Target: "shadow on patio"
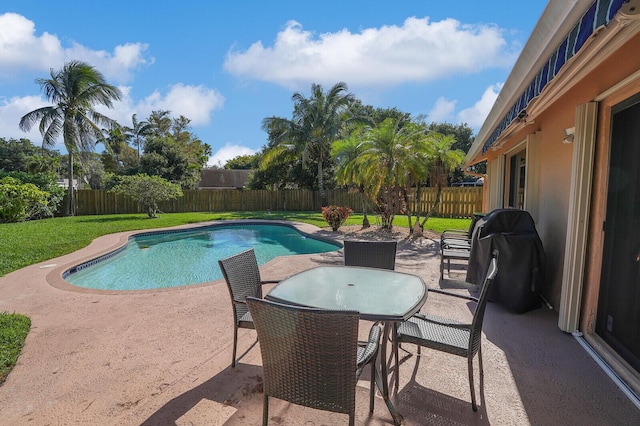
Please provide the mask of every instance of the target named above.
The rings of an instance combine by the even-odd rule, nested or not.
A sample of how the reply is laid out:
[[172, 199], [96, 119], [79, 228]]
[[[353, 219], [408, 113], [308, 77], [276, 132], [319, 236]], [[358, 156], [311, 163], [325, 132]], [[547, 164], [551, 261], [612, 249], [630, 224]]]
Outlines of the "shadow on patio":
[[[222, 280], [175, 290], [114, 294], [68, 291], [51, 286], [46, 278], [53, 273], [48, 264], [66, 264], [100, 254], [120, 241], [121, 235], [115, 234], [100, 238], [81, 251], [0, 277], [0, 310], [25, 313], [32, 318], [32, 328], [18, 363], [0, 390], [0, 424], [211, 425], [260, 425], [262, 414], [262, 370], [260, 353], [253, 330], [240, 330], [238, 351], [242, 355], [235, 370], [229, 367], [233, 340], [229, 296]], [[542, 308], [517, 316], [493, 303], [488, 304], [483, 333], [484, 388], [476, 414], [471, 409], [466, 359], [424, 349], [417, 358], [414, 345], [402, 345], [399, 388], [393, 399], [406, 425], [592, 425], [640, 425], [640, 412], [603, 372], [573, 337], [557, 329], [557, 312]], [[456, 280], [439, 280], [438, 241], [427, 239], [399, 241], [396, 270], [421, 276], [428, 287], [439, 287], [466, 294], [475, 288]], [[304, 408], [274, 399], [270, 406], [270, 425], [345, 425], [348, 416]], [[280, 279], [316, 266], [342, 263], [342, 251], [323, 254], [281, 257], [261, 267], [263, 279]], [[356, 391], [356, 424], [390, 425], [393, 421], [381, 397], [377, 396], [373, 415], [368, 414], [368, 372], [366, 368]], [[463, 320], [470, 318], [470, 307], [431, 292], [422, 311]], [[451, 278], [463, 278], [464, 268], [454, 267]], [[363, 324], [360, 331], [365, 334], [369, 328]]]
[[[553, 424], [574, 425], [596, 424], [601, 425], [640, 425], [640, 413], [571, 336], [560, 331], [556, 326], [557, 313], [544, 308], [517, 316], [490, 302], [485, 322], [483, 347], [484, 387], [480, 393], [478, 413], [471, 410], [467, 373], [466, 360], [423, 348], [421, 357], [416, 355], [414, 345], [404, 345], [400, 353], [401, 360], [399, 388], [393, 399], [406, 425], [549, 425]], [[245, 351], [236, 369], [227, 368], [200, 385], [167, 402], [143, 423], [148, 426], [162, 424], [206, 424], [245, 425], [260, 424], [262, 409], [262, 375], [259, 348], [254, 346]], [[300, 407], [273, 399], [270, 411], [270, 423], [285, 425], [310, 424], [345, 424], [347, 416]], [[381, 397], [377, 398], [373, 416], [368, 414], [367, 391], [368, 373], [360, 378], [357, 394], [357, 424], [385, 425], [393, 423]], [[424, 309], [443, 315], [463, 317], [470, 312], [464, 303], [455, 306], [446, 305], [439, 295], [431, 294]], [[444, 281], [443, 286], [455, 287], [457, 283]], [[245, 343], [256, 335], [246, 332]], [[395, 386], [395, 376], [391, 376], [391, 387]], [[476, 387], [478, 382], [476, 361]]]

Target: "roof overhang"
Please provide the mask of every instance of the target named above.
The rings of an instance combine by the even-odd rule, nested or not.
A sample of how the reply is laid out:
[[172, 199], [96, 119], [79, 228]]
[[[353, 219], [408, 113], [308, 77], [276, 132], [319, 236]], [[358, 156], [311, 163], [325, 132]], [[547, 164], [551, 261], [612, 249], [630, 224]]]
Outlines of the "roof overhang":
[[[487, 158], [489, 149], [497, 149], [514, 133], [535, 121], [535, 115], [541, 111], [543, 105], [549, 105], [549, 99], [556, 99], [570, 87], [565, 84], [557, 84], [560, 79], [554, 81], [553, 77], [565, 73], [567, 68], [572, 68], [574, 77], [587, 72], [587, 68], [578, 66], [565, 67], [576, 62], [581, 55], [590, 61], [580, 60], [592, 68], [598, 63], [593, 60], [598, 49], [591, 48], [591, 55], [584, 55], [583, 48], [591, 45], [595, 35], [602, 29], [602, 25], [594, 26], [587, 35], [580, 27], [586, 18], [599, 14], [594, 21], [608, 23], [621, 8], [620, 14], [624, 15], [634, 3], [640, 3], [638, 0], [631, 0], [631, 5], [623, 0], [573, 0], [551, 0], [547, 5], [512, 70], [464, 160], [465, 167], [477, 163]], [[585, 40], [560, 63], [555, 59], [561, 49], [581, 36]], [[543, 72], [545, 68], [549, 69], [558, 64], [554, 74], [550, 76]], [[610, 38], [600, 38], [599, 44], [607, 42]], [[544, 85], [535, 82], [545, 78]], [[619, 26], [626, 26], [625, 22], [618, 22]], [[534, 90], [540, 88], [540, 94]], [[567, 81], [566, 74], [562, 80]]]

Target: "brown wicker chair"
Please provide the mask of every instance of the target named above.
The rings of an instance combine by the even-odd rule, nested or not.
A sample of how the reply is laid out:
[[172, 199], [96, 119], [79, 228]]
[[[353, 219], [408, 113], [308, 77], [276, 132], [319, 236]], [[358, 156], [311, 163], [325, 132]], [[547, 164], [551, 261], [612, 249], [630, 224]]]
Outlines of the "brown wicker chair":
[[418, 354], [421, 346], [468, 358], [468, 371], [473, 411], [477, 411], [473, 373], [473, 359], [477, 352], [479, 362], [480, 382], [483, 383], [483, 371], [481, 349], [482, 326], [490, 287], [497, 273], [497, 251], [494, 251], [489, 267], [485, 281], [480, 291], [479, 298], [451, 293], [435, 289], [429, 289], [430, 292], [436, 292], [451, 296], [467, 299], [476, 302], [476, 308], [474, 312], [472, 321], [469, 325], [457, 321], [425, 314], [417, 314], [401, 324], [397, 331], [397, 342], [395, 346], [396, 372], [399, 372], [397, 348], [400, 343], [412, 343], [418, 345]]
[[268, 409], [269, 397], [274, 397], [308, 407], [340, 413], [349, 414], [349, 425], [355, 425], [355, 389], [359, 375], [366, 364], [371, 365], [370, 398], [370, 412], [373, 412], [376, 374], [375, 365], [380, 337], [380, 326], [372, 326], [367, 345], [357, 345], [359, 313], [354, 311], [339, 311], [308, 308], [281, 304], [248, 296], [247, 303], [254, 320], [262, 356], [264, 383], [263, 425], [268, 425]]
[[397, 241], [366, 241], [344, 240], [344, 264], [347, 266], [355, 266], [372, 267], [384, 269], [395, 270], [395, 265]]
[[254, 329], [253, 321], [245, 301], [247, 296], [262, 298], [262, 285], [269, 283], [277, 283], [277, 280], [261, 280], [259, 269], [254, 250], [250, 249], [218, 261], [219, 266], [225, 279], [231, 298], [234, 320], [234, 336], [232, 360], [232, 367], [236, 366], [236, 358], [238, 334], [238, 328]]

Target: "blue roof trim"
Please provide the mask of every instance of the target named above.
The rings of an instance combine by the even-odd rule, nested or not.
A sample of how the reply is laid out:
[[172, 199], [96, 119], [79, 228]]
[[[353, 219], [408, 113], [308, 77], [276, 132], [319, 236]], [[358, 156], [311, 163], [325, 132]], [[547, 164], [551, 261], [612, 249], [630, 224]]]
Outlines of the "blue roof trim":
[[515, 119], [519, 117], [533, 99], [540, 95], [545, 87], [560, 71], [563, 66], [581, 49], [594, 32], [601, 27], [607, 25], [621, 8], [625, 0], [596, 0], [569, 33], [543, 66], [518, 99], [499, 123], [483, 145], [482, 151], [483, 155]]

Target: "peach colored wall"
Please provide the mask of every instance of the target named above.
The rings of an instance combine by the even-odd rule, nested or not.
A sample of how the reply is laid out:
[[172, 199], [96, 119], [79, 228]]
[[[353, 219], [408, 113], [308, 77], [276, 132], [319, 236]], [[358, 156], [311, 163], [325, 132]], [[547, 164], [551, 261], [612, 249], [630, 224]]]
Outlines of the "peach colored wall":
[[545, 249], [546, 259], [546, 286], [543, 290], [543, 295], [555, 307], [559, 306], [565, 243], [568, 217], [573, 149], [573, 144], [563, 144], [564, 129], [572, 127], [575, 120], [575, 106], [559, 105], [541, 120], [539, 143], [540, 149], [538, 217], [537, 229]]
[[[560, 303], [560, 297], [568, 212], [569, 208], [570, 187], [573, 151], [573, 144], [563, 144], [564, 129], [574, 126], [575, 116], [575, 101], [563, 99], [535, 119], [535, 124], [526, 127], [509, 139], [498, 153], [502, 155], [535, 131], [540, 131], [538, 142], [540, 146], [539, 183], [539, 194], [537, 220], [536, 226], [544, 247], [546, 256], [546, 282], [542, 292], [543, 296], [557, 309]], [[531, 193], [526, 195], [531, 198]]]
[[563, 144], [564, 129], [575, 126], [575, 111], [577, 106], [590, 101], [632, 73], [640, 69], [640, 54], [628, 52], [640, 52], [640, 34], [637, 34], [616, 53], [601, 64], [560, 99], [535, 118], [535, 123], [525, 127], [513, 135], [509, 139], [497, 153], [490, 153], [488, 158], [489, 162], [501, 155], [536, 131], [540, 131], [539, 205], [537, 227], [545, 249], [547, 265], [547, 278], [543, 294], [557, 311], [560, 301], [568, 217], [572, 166], [573, 144]]

